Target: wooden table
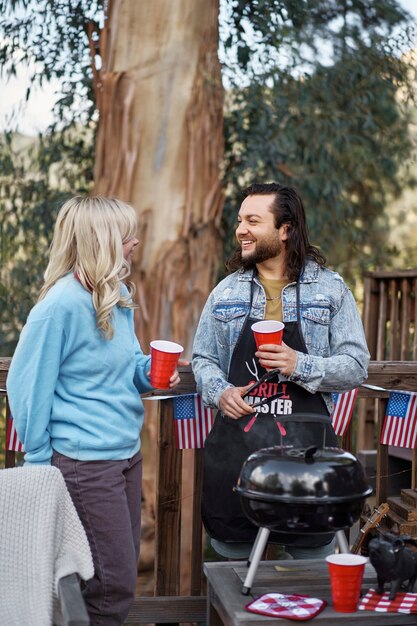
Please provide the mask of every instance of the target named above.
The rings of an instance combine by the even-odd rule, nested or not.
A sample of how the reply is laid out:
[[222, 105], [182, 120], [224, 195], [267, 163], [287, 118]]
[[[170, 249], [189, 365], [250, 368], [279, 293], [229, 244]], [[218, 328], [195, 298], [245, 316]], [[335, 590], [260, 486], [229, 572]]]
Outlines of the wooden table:
[[[390, 624], [392, 626], [417, 625], [417, 614], [384, 613], [372, 611], [357, 611], [353, 613], [340, 613], [332, 610], [330, 586], [326, 562], [321, 560], [296, 560], [262, 561], [257, 569], [250, 596], [242, 595], [241, 591], [247, 571], [245, 562], [208, 562], [204, 564], [204, 570], [207, 580], [207, 626], [264, 626], [268, 623], [275, 626], [298, 623], [291, 620], [268, 617], [246, 611], [244, 606], [257, 597], [269, 592], [298, 593], [327, 600], [328, 605], [323, 611], [311, 620], [312, 626], [341, 626], [345, 625], [358, 626], [381, 626]], [[376, 575], [372, 566], [367, 563], [362, 588], [364, 594], [371, 587], [376, 588]]]

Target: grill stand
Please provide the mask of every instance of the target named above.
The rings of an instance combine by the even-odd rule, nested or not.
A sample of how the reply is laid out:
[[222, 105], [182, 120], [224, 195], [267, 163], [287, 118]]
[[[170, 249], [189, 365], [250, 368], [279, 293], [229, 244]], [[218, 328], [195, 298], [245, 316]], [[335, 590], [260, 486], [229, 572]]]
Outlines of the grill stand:
[[[261, 526], [259, 529], [253, 546], [247, 563], [248, 570], [242, 589], [242, 595], [249, 595], [257, 569], [266, 545], [270, 534], [270, 529]], [[338, 530], [336, 533], [336, 539], [340, 553], [348, 553], [350, 552], [348, 543], [345, 534], [343, 530]]]
[[259, 529], [247, 563], [249, 569], [248, 570], [242, 589], [242, 594], [247, 595], [249, 594], [260, 560], [268, 540], [270, 532], [269, 528], [261, 527]]

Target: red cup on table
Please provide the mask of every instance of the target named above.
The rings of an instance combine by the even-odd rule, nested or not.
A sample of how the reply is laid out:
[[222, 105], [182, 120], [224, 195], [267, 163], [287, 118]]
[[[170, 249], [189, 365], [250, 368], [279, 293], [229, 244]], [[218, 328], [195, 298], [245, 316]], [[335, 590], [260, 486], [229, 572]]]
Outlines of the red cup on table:
[[151, 361], [150, 382], [155, 388], [164, 389], [169, 388], [170, 379], [176, 368], [180, 356], [184, 348], [180, 344], [165, 340], [155, 340], [150, 342], [151, 352]]
[[283, 322], [274, 320], [263, 320], [254, 323], [251, 327], [253, 332], [257, 348], [259, 351], [260, 345], [269, 344], [281, 345], [283, 336], [284, 326]]
[[338, 612], [352, 613], [356, 611], [358, 606], [365, 565], [367, 558], [360, 555], [343, 553], [331, 555], [326, 557], [330, 578], [332, 601], [334, 610]]

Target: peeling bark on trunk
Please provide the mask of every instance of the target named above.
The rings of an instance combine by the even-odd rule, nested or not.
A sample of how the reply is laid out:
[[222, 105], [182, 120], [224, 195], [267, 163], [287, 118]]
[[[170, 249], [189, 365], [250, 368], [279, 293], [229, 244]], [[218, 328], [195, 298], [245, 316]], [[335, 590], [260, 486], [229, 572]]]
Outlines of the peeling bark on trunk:
[[[95, 193], [124, 199], [136, 208], [139, 216], [138, 247], [132, 270], [132, 276], [137, 288], [136, 298], [140, 308], [136, 317], [137, 331], [143, 350], [149, 352], [149, 340], [157, 338], [171, 339], [185, 346], [184, 356], [189, 359], [195, 329], [204, 303], [216, 277], [221, 256], [220, 222], [223, 200], [220, 183], [220, 163], [223, 152], [222, 86], [217, 52], [218, 42], [218, 0], [155, 0], [148, 2], [133, 0], [108, 0], [106, 25], [100, 35], [101, 70], [95, 74], [95, 89], [100, 118], [96, 150], [95, 177]], [[147, 408], [145, 440], [155, 444], [155, 414]], [[145, 449], [145, 485], [152, 484], [154, 478], [150, 461], [154, 452]], [[188, 494], [192, 488], [191, 483], [183, 489]], [[149, 492], [144, 496], [150, 500]]]

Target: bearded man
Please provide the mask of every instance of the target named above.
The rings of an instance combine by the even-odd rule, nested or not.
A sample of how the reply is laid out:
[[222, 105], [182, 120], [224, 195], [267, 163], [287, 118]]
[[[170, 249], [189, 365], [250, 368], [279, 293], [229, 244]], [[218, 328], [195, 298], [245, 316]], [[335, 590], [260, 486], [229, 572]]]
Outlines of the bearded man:
[[[238, 247], [226, 266], [232, 272], [212, 291], [202, 313], [194, 341], [192, 365], [198, 391], [206, 404], [219, 409], [213, 428], [205, 443], [202, 515], [212, 546], [222, 557], [247, 559], [258, 530], [244, 515], [234, 489], [243, 463], [251, 453], [261, 448], [279, 444], [299, 447], [339, 445], [330, 420], [333, 407], [331, 392], [343, 392], [357, 387], [366, 379], [369, 356], [362, 324], [353, 295], [339, 274], [325, 268], [326, 260], [319, 250], [310, 244], [302, 200], [295, 189], [275, 183], [253, 185], [246, 189], [238, 215], [236, 231]], [[287, 535], [272, 532], [270, 541], [285, 544], [287, 552], [294, 558], [321, 558], [334, 551], [334, 534]], [[257, 350], [251, 326], [254, 322], [264, 319], [280, 320], [285, 324], [282, 345], [264, 344]], [[313, 423], [303, 418], [307, 413], [321, 416], [321, 422]], [[261, 383], [254, 389], [250, 389], [257, 380]]]

